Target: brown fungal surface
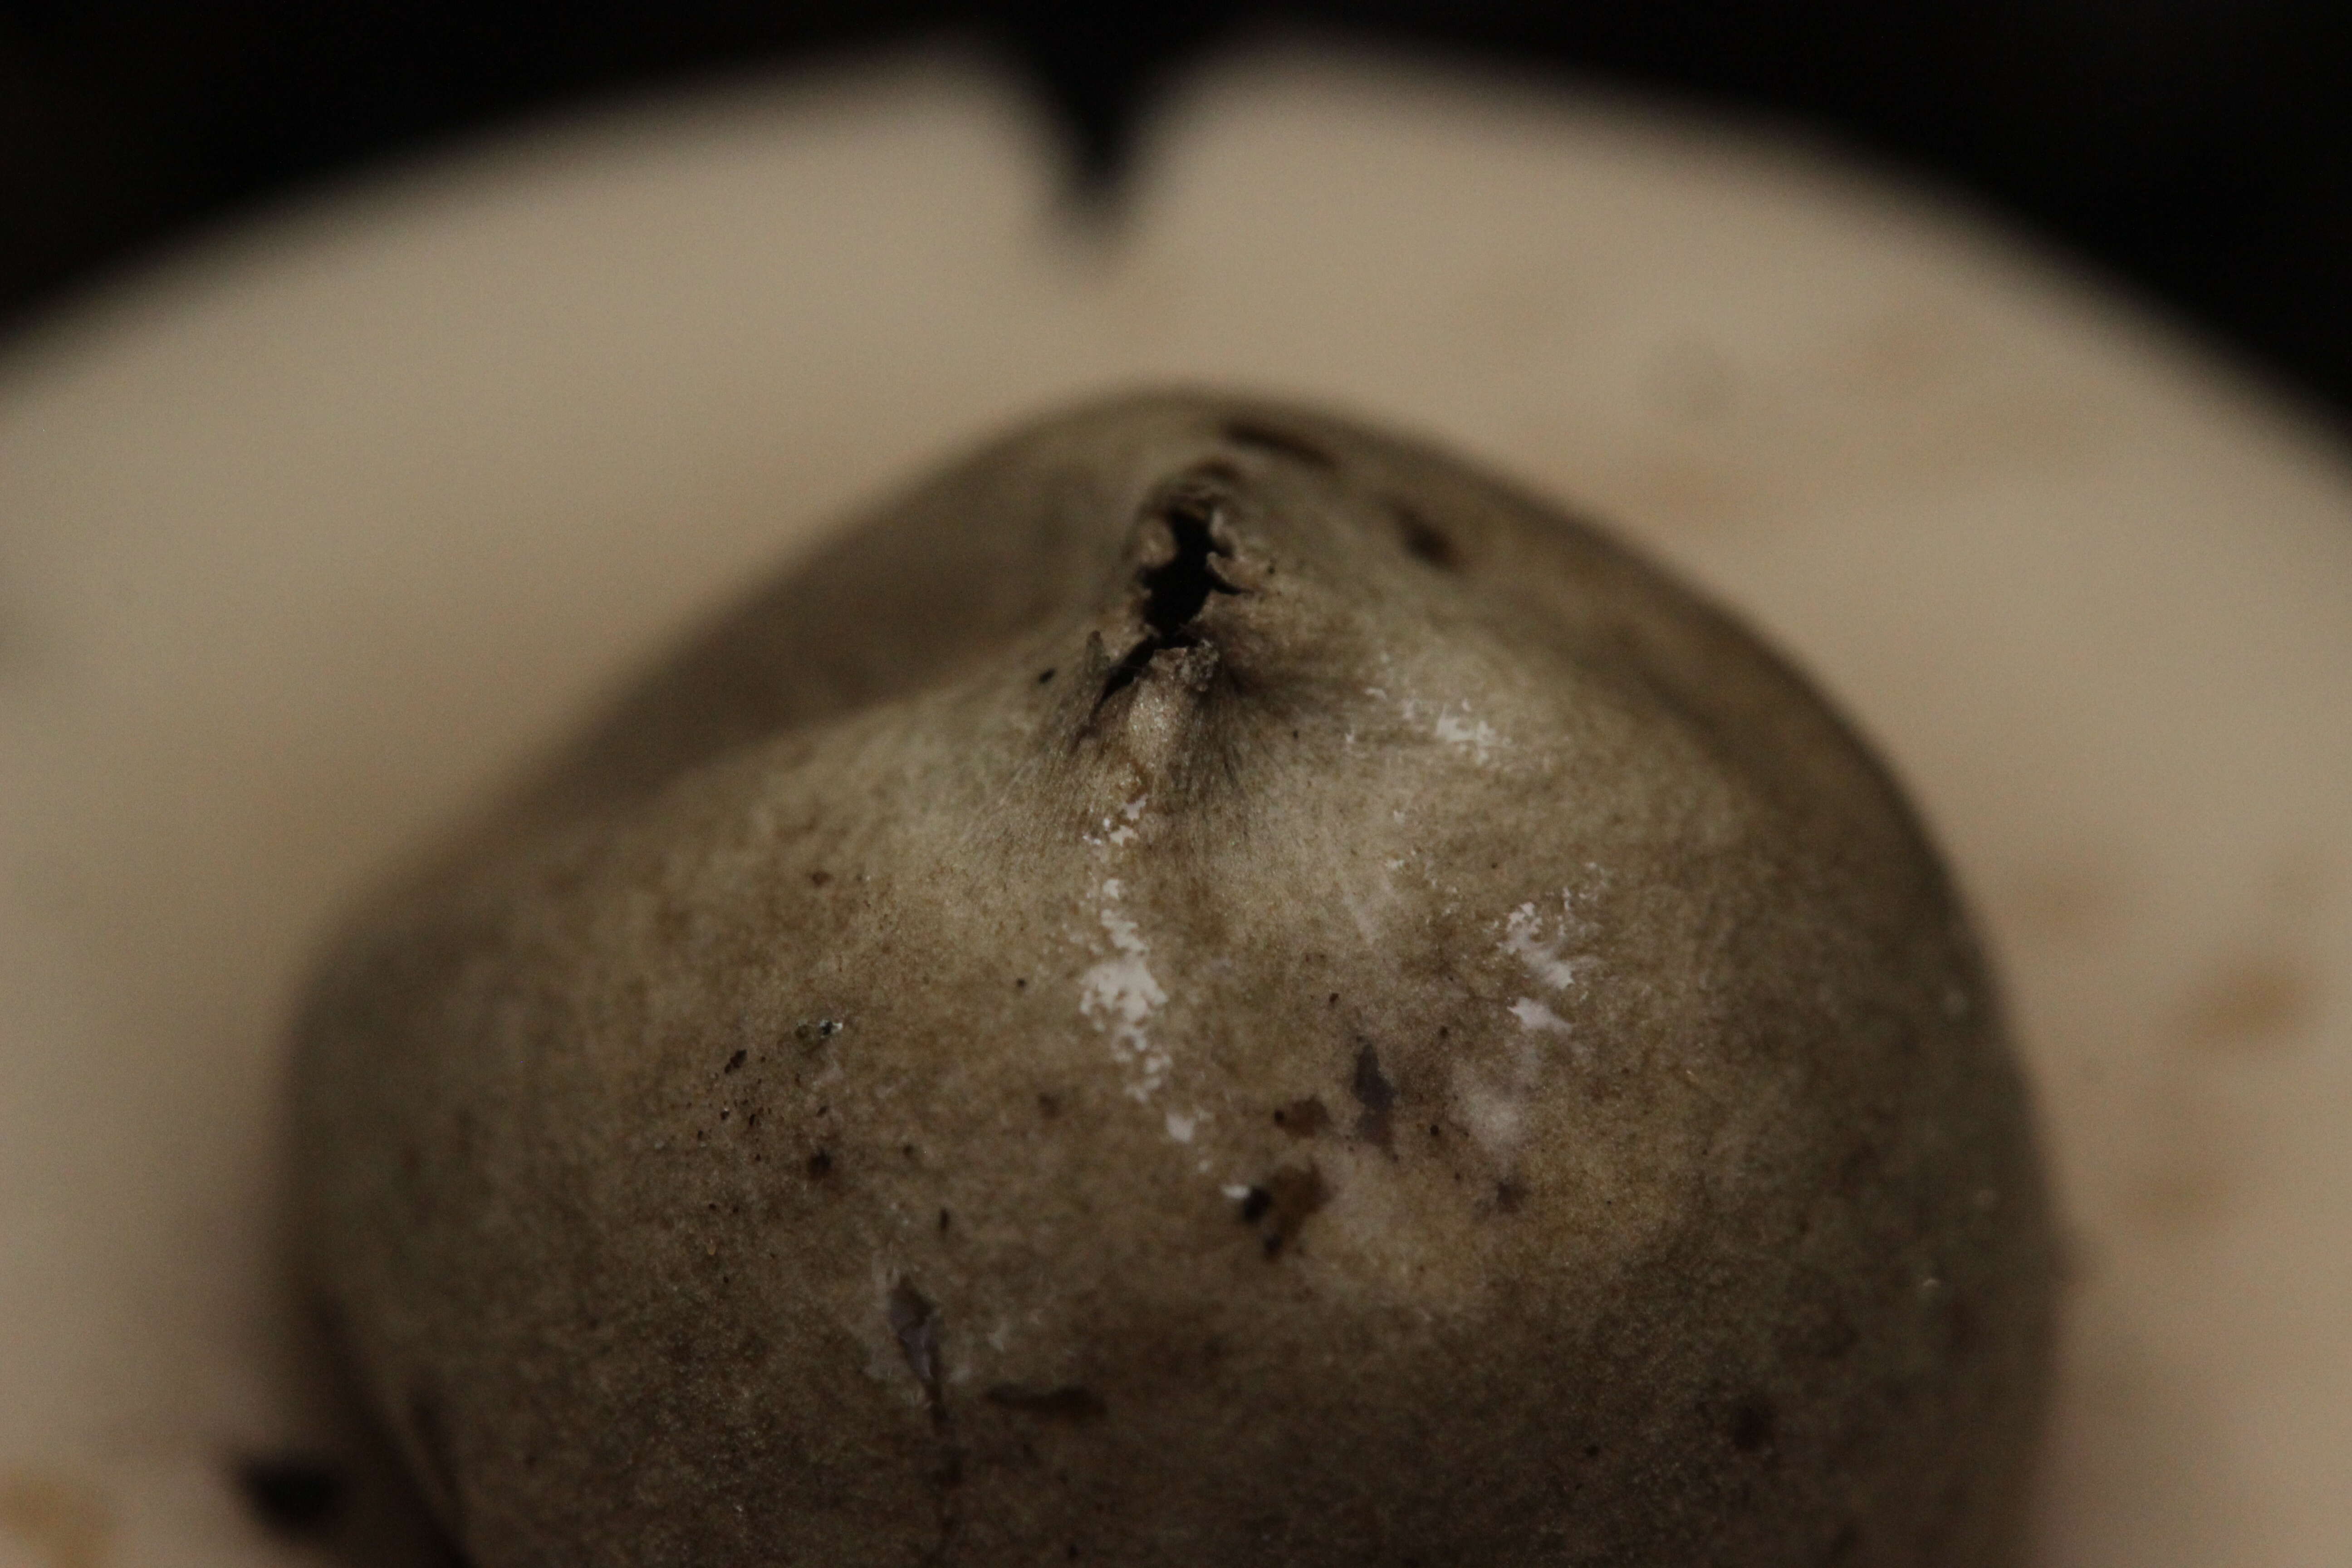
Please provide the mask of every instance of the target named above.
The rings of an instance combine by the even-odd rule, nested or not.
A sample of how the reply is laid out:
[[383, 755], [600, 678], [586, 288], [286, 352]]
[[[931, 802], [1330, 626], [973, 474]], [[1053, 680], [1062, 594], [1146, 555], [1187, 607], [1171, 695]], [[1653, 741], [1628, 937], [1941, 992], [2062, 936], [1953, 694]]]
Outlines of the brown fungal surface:
[[321, 964], [300, 1025], [299, 1154], [309, 1270], [358, 1374], [448, 1525], [478, 1564], [1028, 1564], [1067, 1558], [1199, 1568], [1643, 1563], [1989, 1567], [2014, 1563], [2047, 1362], [2051, 1239], [2026, 1108], [1978, 947], [1936, 857], [1885, 773], [1812, 692], [1737, 625], [1591, 529], [1433, 450], [1295, 408], [1174, 395], [1091, 406], [1019, 432], [900, 499], [687, 646], [540, 775], [366, 907]]

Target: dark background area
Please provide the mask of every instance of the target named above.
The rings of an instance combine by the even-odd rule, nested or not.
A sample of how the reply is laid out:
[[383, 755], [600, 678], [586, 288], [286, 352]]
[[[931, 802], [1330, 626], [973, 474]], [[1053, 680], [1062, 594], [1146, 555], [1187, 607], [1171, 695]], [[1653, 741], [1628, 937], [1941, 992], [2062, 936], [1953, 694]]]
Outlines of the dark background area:
[[88, 283], [191, 230], [318, 180], [569, 101], [922, 37], [975, 36], [1024, 64], [1068, 131], [1076, 166], [1097, 195], [1113, 198], [1128, 128], [1160, 82], [1228, 40], [1286, 24], [1466, 59], [1659, 88], [1703, 103], [1775, 114], [1975, 195], [2184, 313], [2268, 370], [2352, 413], [2352, 318], [2341, 298], [2352, 268], [2352, 36], [2332, 0], [1690, 0], [1552, 5], [1491, 0], [1175, 0], [1147, 7], [1053, 0], [0, 0], [0, 335], [23, 326]]

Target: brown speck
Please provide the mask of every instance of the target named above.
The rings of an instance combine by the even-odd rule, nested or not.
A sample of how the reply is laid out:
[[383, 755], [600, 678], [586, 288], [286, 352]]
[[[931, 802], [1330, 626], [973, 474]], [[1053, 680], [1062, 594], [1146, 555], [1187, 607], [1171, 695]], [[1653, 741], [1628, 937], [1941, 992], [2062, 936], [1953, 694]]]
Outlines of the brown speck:
[[951, 1221], [950, 1211], [943, 1207], [938, 1212], [937, 1229], [944, 1235], [950, 1228]]
[[1041, 1389], [1017, 1384], [997, 1384], [987, 1389], [984, 1397], [992, 1404], [1024, 1414], [1066, 1421], [1097, 1420], [1107, 1414], [1107, 1406], [1101, 1397], [1085, 1387], [1069, 1385]]
[[1329, 1123], [1328, 1113], [1318, 1097], [1308, 1096], [1289, 1102], [1273, 1110], [1272, 1117], [1275, 1124], [1295, 1138], [1308, 1138], [1320, 1133]]
[[823, 1180], [830, 1175], [834, 1168], [834, 1160], [829, 1151], [824, 1148], [818, 1148], [806, 1160], [806, 1172], [811, 1180]]
[[739, 1048], [732, 1052], [722, 1068], [723, 1073], [731, 1074], [737, 1072], [744, 1066], [749, 1055], [746, 1050]]
[[1506, 1180], [1497, 1184], [1495, 1194], [1495, 1208], [1497, 1213], [1507, 1215], [1518, 1213], [1526, 1202], [1526, 1187], [1515, 1180]]
[[1025, 977], [1017, 977], [1014, 982], [1015, 989], [1025, 989], [1029, 980]]
[[809, 879], [813, 886], [822, 889], [829, 884], [833, 879], [831, 872], [822, 869], [815, 869], [809, 872]]
[[318, 1533], [332, 1524], [345, 1495], [345, 1480], [338, 1467], [318, 1456], [302, 1454], [247, 1456], [235, 1462], [232, 1474], [238, 1490], [256, 1518], [269, 1531], [289, 1536]]
[[1042, 671], [1036, 678], [1036, 684], [1042, 686], [1051, 682], [1057, 673], [1057, 668], [1050, 667]]
[[32, 1473], [0, 1475], [0, 1530], [46, 1557], [47, 1568], [100, 1568], [110, 1526], [107, 1510], [99, 1494], [84, 1485], [59, 1478]]
[[2194, 1047], [2226, 1052], [2270, 1047], [2307, 1028], [2316, 1012], [2315, 987], [2307, 971], [2273, 957], [2249, 957], [2228, 963], [2209, 975], [2192, 994], [2184, 1009], [2182, 1027], [2185, 1039]]
[[1057, 1096], [1047, 1092], [1039, 1092], [1036, 1098], [1039, 1111], [1042, 1117], [1049, 1120], [1057, 1116], [1061, 1109], [1060, 1101]]

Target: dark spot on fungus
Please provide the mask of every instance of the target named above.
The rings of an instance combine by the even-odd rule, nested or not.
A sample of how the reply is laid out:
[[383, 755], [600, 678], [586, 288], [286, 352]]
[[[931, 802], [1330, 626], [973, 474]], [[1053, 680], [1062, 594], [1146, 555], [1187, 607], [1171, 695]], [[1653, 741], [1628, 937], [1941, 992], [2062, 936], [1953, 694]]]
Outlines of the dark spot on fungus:
[[807, 1175], [813, 1180], [822, 1180], [830, 1175], [834, 1167], [834, 1160], [828, 1150], [820, 1147], [808, 1157], [806, 1163]]
[[1349, 1089], [1363, 1109], [1356, 1126], [1357, 1135], [1386, 1149], [1391, 1143], [1391, 1113], [1398, 1099], [1393, 1086], [1383, 1072], [1375, 1047], [1368, 1042], [1361, 1045], [1355, 1060]]
[[1041, 686], [1051, 682], [1057, 672], [1057, 667], [1049, 667], [1041, 672], [1036, 678], [1036, 684]]
[[1268, 1259], [1276, 1258], [1296, 1237], [1307, 1218], [1325, 1205], [1330, 1194], [1318, 1169], [1311, 1164], [1303, 1168], [1286, 1166], [1275, 1171], [1262, 1184], [1251, 1187], [1241, 1204], [1241, 1216], [1245, 1223], [1261, 1226], [1262, 1246]]
[[1495, 1195], [1496, 1212], [1502, 1214], [1515, 1214], [1522, 1208], [1526, 1196], [1526, 1188], [1515, 1180], [1506, 1180], [1497, 1184]]
[[833, 879], [831, 873], [821, 868], [809, 872], [809, 879], [812, 885], [820, 889], [828, 885]]
[[1336, 457], [1297, 434], [1253, 419], [1234, 419], [1225, 422], [1222, 433], [1226, 440], [1237, 446], [1252, 448], [1325, 470], [1334, 470], [1338, 466]]
[[1042, 1117], [1049, 1120], [1057, 1116], [1061, 1108], [1059, 1099], [1054, 1094], [1047, 1092], [1039, 1092], [1036, 1097], [1039, 1111]]
[[744, 1065], [747, 1059], [747, 1051], [740, 1048], [732, 1052], [723, 1067], [722, 1071], [730, 1074], [739, 1071]]
[[265, 1527], [280, 1534], [296, 1535], [317, 1532], [332, 1523], [345, 1496], [345, 1479], [338, 1468], [320, 1457], [300, 1454], [244, 1456], [235, 1462], [234, 1478], [237, 1489], [251, 1511]]
[[1391, 500], [1390, 508], [1399, 525], [1402, 541], [1406, 551], [1416, 559], [1443, 571], [1458, 571], [1463, 563], [1460, 553], [1453, 540], [1415, 509], [1405, 503]]
[[1025, 977], [1017, 977], [1014, 982], [1015, 989], [1025, 989], [1029, 980]]
[[845, 1026], [842, 1021], [828, 1017], [813, 1020], [805, 1020], [795, 1026], [794, 1036], [803, 1046], [813, 1047], [839, 1035]]
[[1775, 1437], [1776, 1412], [1770, 1402], [1761, 1396], [1752, 1396], [1740, 1404], [1733, 1414], [1730, 1428], [1730, 1440], [1735, 1449], [1742, 1453], [1756, 1453], [1771, 1447]]
[[1076, 1421], [1097, 1419], [1108, 1414], [1104, 1401], [1091, 1390], [1070, 1384], [1044, 1390], [1018, 1384], [995, 1384], [987, 1390], [984, 1396], [990, 1403], [1015, 1412], [1059, 1420]]
[[921, 1387], [936, 1417], [943, 1411], [940, 1360], [940, 1315], [935, 1306], [908, 1280], [902, 1278], [893, 1286], [885, 1307], [887, 1322], [911, 1372]]
[[1272, 1112], [1274, 1123], [1294, 1137], [1314, 1137], [1329, 1124], [1328, 1113], [1318, 1098], [1310, 1096], [1291, 1101]]
[[939, 1231], [943, 1234], [950, 1229], [951, 1223], [951, 1217], [950, 1211], [943, 1207], [939, 1211], [937, 1224]]

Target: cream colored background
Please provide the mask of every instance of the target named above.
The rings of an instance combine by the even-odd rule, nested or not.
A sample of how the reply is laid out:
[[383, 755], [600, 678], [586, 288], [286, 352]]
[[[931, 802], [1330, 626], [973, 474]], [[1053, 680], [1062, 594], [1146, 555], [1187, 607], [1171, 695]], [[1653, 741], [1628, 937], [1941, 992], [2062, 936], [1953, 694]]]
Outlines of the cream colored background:
[[224, 1456], [332, 1434], [268, 1268], [278, 1027], [308, 942], [357, 878], [545, 738], [647, 645], [957, 440], [1076, 391], [1171, 375], [1318, 396], [1442, 436], [1606, 517], [1750, 612], [1857, 712], [1911, 782], [1980, 902], [2009, 973], [2074, 1236], [2065, 1377], [2041, 1553], [2049, 1568], [2352, 1563], [2352, 467], [2308, 417], [1979, 222], [1800, 146], [1591, 94], [1565, 100], [1339, 55], [1259, 56], [1198, 82], [1154, 135], [1137, 205], [1117, 234], [1074, 232], [1055, 210], [1053, 152], [1007, 82], [957, 58], [914, 58], [604, 114], [409, 170], [221, 236], [88, 303], [0, 359], [0, 1564], [82, 1568], [320, 1561], [257, 1532], [222, 1482]]

